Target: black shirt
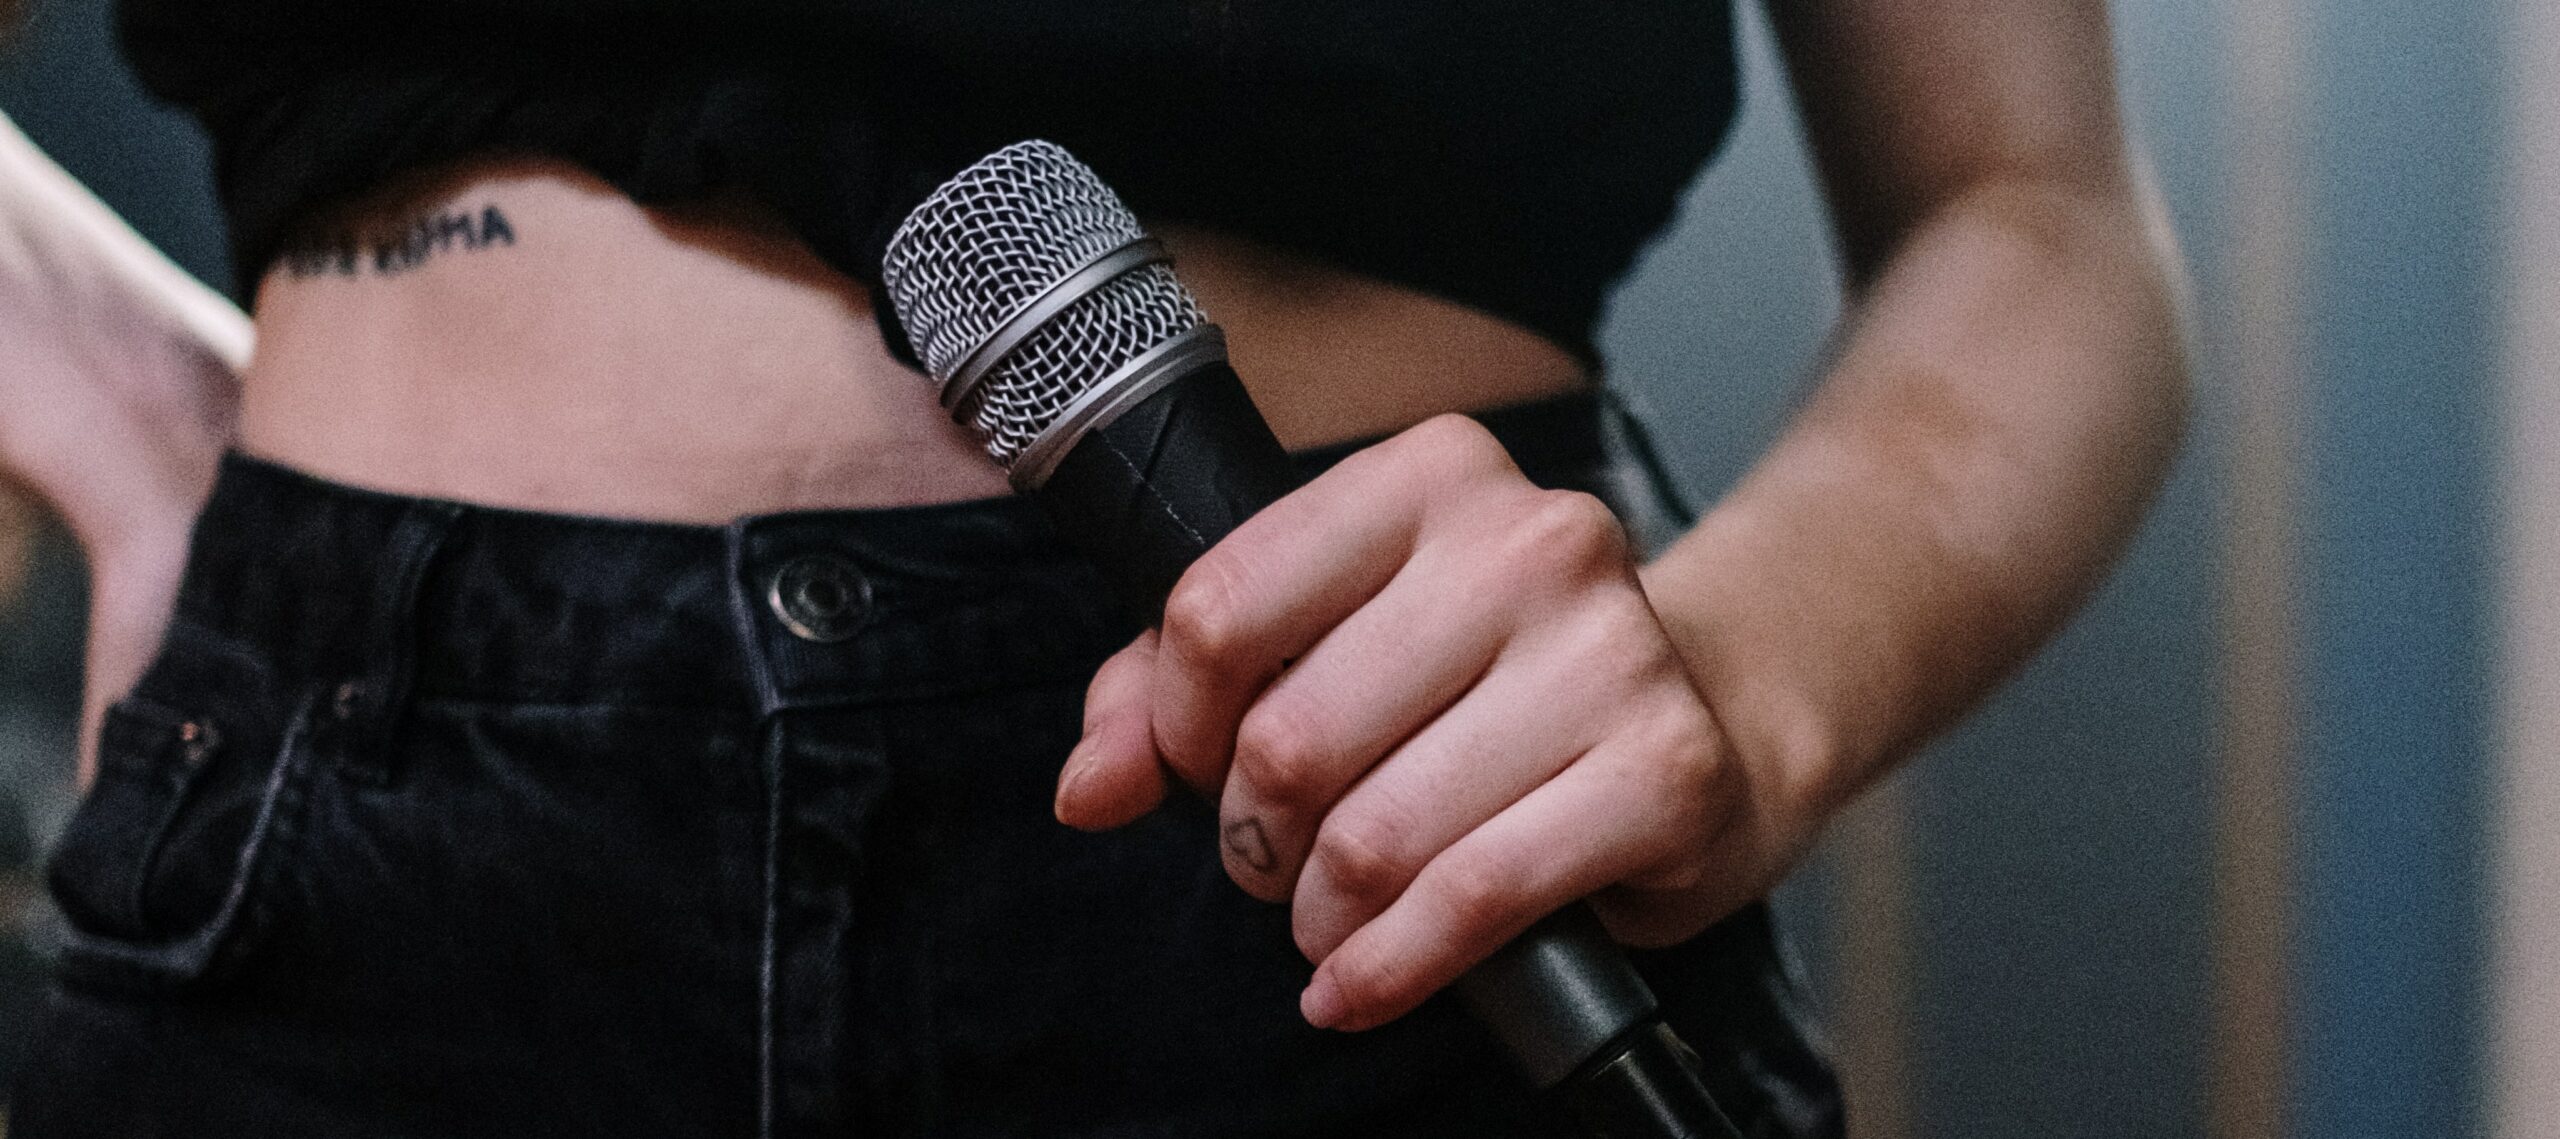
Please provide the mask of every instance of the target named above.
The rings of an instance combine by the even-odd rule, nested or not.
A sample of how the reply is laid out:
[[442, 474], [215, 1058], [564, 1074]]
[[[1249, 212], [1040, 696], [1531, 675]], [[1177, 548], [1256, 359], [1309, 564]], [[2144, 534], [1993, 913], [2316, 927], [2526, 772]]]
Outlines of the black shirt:
[[677, 202], [734, 186], [764, 199], [834, 268], [876, 284], [881, 246], [907, 207], [949, 172], [1006, 143], [1041, 136], [1064, 144], [1104, 175], [1141, 216], [1212, 226], [1470, 305], [1530, 328], [1587, 360], [1604, 293], [1672, 214], [1682, 190], [1723, 138], [1737, 97], [1730, 0], [1616, 0], [1525, 3], [1377, 0], [521, 0], [439, 3], [415, 0], [122, 0], [121, 25], [128, 54], [147, 87], [195, 112], [212, 134], [243, 294], [321, 211], [405, 171], [478, 153], [534, 151], [580, 163], [643, 203]]

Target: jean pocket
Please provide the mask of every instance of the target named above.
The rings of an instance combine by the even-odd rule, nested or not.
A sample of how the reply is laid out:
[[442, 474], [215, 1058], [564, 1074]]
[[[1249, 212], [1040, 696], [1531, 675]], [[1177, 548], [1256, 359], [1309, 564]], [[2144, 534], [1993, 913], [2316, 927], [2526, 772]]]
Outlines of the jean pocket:
[[257, 723], [254, 716], [225, 717], [137, 697], [111, 707], [103, 726], [97, 779], [67, 828], [48, 868], [47, 886], [69, 925], [59, 965], [64, 982], [95, 990], [144, 994], [177, 992], [208, 982], [248, 955], [256, 930], [266, 927], [280, 866], [290, 858], [309, 781], [308, 737], [314, 700], [304, 699], [280, 730]]

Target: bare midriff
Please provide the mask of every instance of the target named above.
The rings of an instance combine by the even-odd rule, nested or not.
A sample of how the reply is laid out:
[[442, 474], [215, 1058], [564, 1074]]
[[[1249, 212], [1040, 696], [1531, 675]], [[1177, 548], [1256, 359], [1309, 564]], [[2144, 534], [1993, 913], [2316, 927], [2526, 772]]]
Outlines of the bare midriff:
[[[415, 179], [328, 219], [263, 277], [255, 309], [258, 343], [244, 386], [240, 445], [248, 452], [340, 482], [405, 494], [566, 513], [701, 522], [786, 510], [924, 504], [1007, 494], [1002, 473], [934, 401], [929, 383], [885, 351], [865, 288], [824, 266], [805, 246], [746, 201], [719, 201], [676, 209], [643, 208], [593, 176], [548, 159], [487, 159]], [[1567, 392], [1589, 383], [1578, 361], [1548, 340], [1480, 311], [1212, 232], [1160, 227], [1182, 277], [1227, 333], [1236, 367], [1282, 441], [1297, 448], [1388, 433], [1442, 411], [1485, 409]]]

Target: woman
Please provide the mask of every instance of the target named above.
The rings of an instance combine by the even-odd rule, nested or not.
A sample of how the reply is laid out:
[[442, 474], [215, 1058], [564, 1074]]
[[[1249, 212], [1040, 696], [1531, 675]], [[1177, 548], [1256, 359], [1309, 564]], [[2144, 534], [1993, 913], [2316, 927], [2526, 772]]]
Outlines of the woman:
[[[180, 529], [229, 441], [159, 661], [103, 722], [98, 783], [57, 857], [52, 886], [76, 932], [15, 1123], [23, 1132], [918, 1131], [969, 1133], [1512, 1133], [1544, 1126], [1477, 1032], [1433, 993], [1537, 917], [1584, 896], [1631, 946], [1747, 1129], [1790, 1136], [1837, 1130], [1836, 1095], [1788, 1015], [1760, 899], [1849, 796], [1968, 706], [2059, 623], [2121, 546], [2173, 449], [2184, 400], [2163, 237], [2120, 139], [2102, 6], [2093, 0], [1773, 2], [1856, 296], [1821, 388], [1748, 480], [1644, 566], [1593, 492], [1590, 328], [1601, 298], [1730, 117], [1732, 49], [1721, 10], [1451, 11], [1304, 4], [1074, 13], [983, 5], [685, 11], [126, 9], [138, 67], [212, 126], [259, 328], [235, 407], [212, 376], [126, 415], [186, 444], [149, 453], [13, 397], [3, 460], [66, 511], [130, 614], [165, 610]], [[1077, 149], [1157, 222], [1282, 440], [1311, 452], [1374, 438], [1201, 561], [1150, 632], [1115, 611], [898, 362], [860, 279], [917, 175], [1035, 133]], [[140, 620], [102, 622], [93, 707], [125, 689]], [[101, 312], [166, 310], [119, 295], [11, 335], [74, 336]], [[37, 382], [112, 388], [75, 358]], [[20, 298], [51, 290], [51, 261], [13, 282]]]

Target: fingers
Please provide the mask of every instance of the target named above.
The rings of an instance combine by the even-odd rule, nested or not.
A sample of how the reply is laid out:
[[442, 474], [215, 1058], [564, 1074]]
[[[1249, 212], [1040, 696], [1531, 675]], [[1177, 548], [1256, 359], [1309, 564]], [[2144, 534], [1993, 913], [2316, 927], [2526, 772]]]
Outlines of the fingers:
[[[1704, 770], [1684, 772], [1652, 760], [1647, 748], [1613, 743], [1581, 760], [1431, 859], [1400, 897], [1323, 959], [1301, 1001], [1302, 1014], [1317, 1027], [1361, 1030], [1400, 1017], [1545, 915], [1618, 881], [1696, 859], [1703, 850], [1686, 851], [1714, 815], [1714, 780]], [[1692, 914], [1683, 921], [1693, 930], [1713, 915]], [[1693, 873], [1702, 880], [1717, 868], [1700, 864]]]
[[[1220, 812], [1226, 865], [1236, 883], [1264, 900], [1326, 898], [1326, 890], [1298, 891], [1298, 876], [1323, 824], [1335, 826], [1333, 872], [1323, 884], [1370, 900], [1370, 909], [1310, 906], [1318, 925], [1365, 919], [1393, 898], [1424, 858], [1485, 819], [1606, 736], [1637, 694], [1657, 689], [1695, 698], [1626, 564], [1623, 531], [1590, 496], [1539, 491], [1524, 483], [1500, 493], [1479, 493], [1464, 516], [1444, 519], [1445, 541], [1432, 537], [1381, 595], [1343, 621], [1265, 690], [1243, 715]], [[1370, 842], [1353, 832], [1381, 829], [1356, 810], [1346, 817], [1336, 805], [1363, 778], [1373, 784], [1395, 831]]]
[[1150, 681], [1159, 648], [1158, 635], [1151, 629], [1104, 663], [1089, 687], [1085, 707], [1083, 736], [1062, 767], [1054, 810], [1059, 821], [1081, 829], [1100, 830], [1125, 825], [1155, 808], [1167, 793], [1165, 770], [1154, 745], [1150, 723]]
[[1247, 523], [1191, 567], [1168, 600], [1161, 628], [1108, 661], [1089, 689], [1086, 732], [1060, 779], [1058, 818], [1084, 828], [1116, 827], [1155, 807], [1174, 777], [1221, 801], [1221, 840], [1230, 876], [1266, 901], [1292, 900], [1299, 946], [1320, 964], [1302, 1007], [1316, 1024], [1360, 1029], [1398, 1017], [1545, 914], [1606, 889], [1603, 914], [1617, 934], [1655, 941], [1685, 937], [1760, 883], [1753, 843], [1723, 835], [1743, 813], [1721, 737], [1633, 575], [1623, 531], [1596, 498], [1532, 488], [1479, 426], [1456, 418], [1428, 424], [1360, 454]]
[[1290, 851], [1300, 857], [1292, 902], [1293, 931], [1300, 950], [1320, 962], [1354, 931], [1393, 904], [1433, 858], [1558, 774], [1612, 733], [1614, 723], [1578, 713], [1591, 705], [1578, 670], [1595, 662], [1559, 643], [1584, 635], [1548, 629], [1529, 636], [1513, 664], [1510, 653], [1471, 693], [1377, 765], [1322, 816], [1312, 835], [1291, 837]]
[[[1306, 653], [1253, 702], [1235, 733], [1234, 758], [1224, 784], [1220, 810], [1223, 854], [1230, 876], [1249, 893], [1270, 902], [1288, 898], [1319, 825], [1356, 781], [1425, 725], [1460, 713], [1452, 705], [1483, 677], [1510, 632], [1511, 614], [1483, 610], [1458, 578], [1415, 565]], [[1476, 696], [1468, 699], [1480, 709], [1467, 722], [1490, 720]]]
[[[1730, 760], [1714, 766], [1707, 774], [1702, 842], [1686, 849], [1674, 848], [1667, 857], [1586, 898], [1616, 941], [1640, 948], [1661, 948], [1687, 940], [1711, 921], [1733, 912], [1767, 891], [1778, 873], [1802, 854], [1801, 845], [1789, 846], [1778, 841], [1779, 827], [1767, 815], [1740, 762]], [[1806, 833], [1797, 842], [1810, 843], [1812, 836]]]
[[1432, 504], [1446, 500], [1451, 490], [1498, 478], [1520, 479], [1508, 456], [1479, 424], [1451, 415], [1426, 423], [1353, 457], [1254, 517], [1198, 560], [1177, 584], [1165, 607], [1154, 708], [1155, 743], [1168, 764], [1196, 789], [1213, 798], [1223, 783], [1244, 711], [1285, 667], [1382, 590], [1414, 554]]

